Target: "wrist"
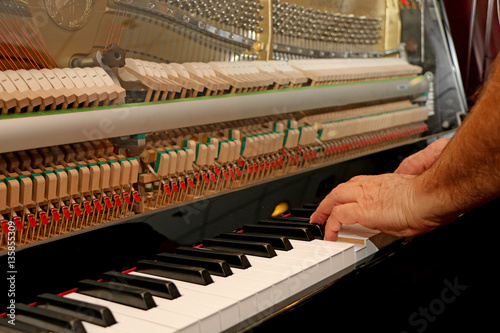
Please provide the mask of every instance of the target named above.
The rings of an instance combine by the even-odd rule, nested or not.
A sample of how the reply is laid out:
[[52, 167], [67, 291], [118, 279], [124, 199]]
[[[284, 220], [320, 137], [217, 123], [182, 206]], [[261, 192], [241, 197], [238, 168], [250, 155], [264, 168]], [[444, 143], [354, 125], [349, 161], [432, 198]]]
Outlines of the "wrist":
[[465, 211], [467, 208], [463, 201], [464, 197], [461, 193], [456, 193], [453, 186], [451, 186], [434, 174], [432, 168], [415, 177], [414, 182], [414, 197], [425, 214], [424, 218], [445, 224], [453, 220]]

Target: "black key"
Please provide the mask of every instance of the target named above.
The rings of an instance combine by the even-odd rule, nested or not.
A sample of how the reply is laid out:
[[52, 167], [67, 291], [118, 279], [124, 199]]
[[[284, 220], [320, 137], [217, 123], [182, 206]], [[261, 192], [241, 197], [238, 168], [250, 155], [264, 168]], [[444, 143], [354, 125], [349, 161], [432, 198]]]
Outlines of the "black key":
[[314, 208], [292, 208], [290, 211], [291, 215], [295, 217], [299, 217], [308, 218], [314, 213], [316, 209]]
[[48, 303], [39, 305], [38, 307], [42, 307], [60, 313], [69, 315], [80, 319], [81, 320], [105, 327], [110, 326], [116, 323], [116, 321], [110, 310], [106, 307], [89, 303], [60, 296], [53, 294], [45, 293], [37, 296], [39, 298]]
[[258, 224], [254, 225], [247, 225], [243, 226], [243, 230], [246, 232], [269, 234], [279, 235], [298, 240], [309, 241], [314, 239], [314, 236], [310, 230], [306, 227], [296, 227], [276, 225], [271, 225]]
[[310, 222], [310, 218], [308, 217], [304, 217], [290, 216], [286, 217], [282, 216], [278, 216], [274, 217], [271, 217], [272, 220], [282, 221], [295, 222], [303, 222], [308, 223]]
[[214, 239], [204, 239], [202, 243], [207, 247], [212, 248], [220, 249], [228, 251], [242, 252], [248, 255], [253, 255], [257, 256], [270, 258], [276, 256], [276, 252], [270, 243], [244, 241], [223, 239]]
[[157, 260], [159, 261], [177, 264], [189, 266], [200, 267], [207, 269], [209, 273], [214, 275], [226, 277], [233, 274], [230, 267], [228, 263], [222, 260], [218, 259], [202, 258], [186, 255], [166, 253], [161, 253], [157, 255]]
[[5, 333], [49, 333], [49, 331], [45, 329], [39, 327], [33, 326], [21, 321], [17, 316], [15, 320], [15, 325], [9, 323], [9, 319], [0, 317], [0, 332]]
[[183, 254], [207, 258], [220, 259], [225, 261], [232, 267], [243, 269], [245, 269], [252, 266], [251, 265], [244, 253], [231, 252], [213, 249], [205, 248], [194, 248], [181, 246], [181, 247], [176, 248], [175, 252], [179, 254]]
[[21, 321], [30, 325], [39, 327], [49, 331], [65, 333], [71, 333], [75, 332], [82, 333], [86, 332], [80, 319], [65, 314], [61, 314], [54, 311], [21, 303], [17, 303], [16, 306], [17, 315], [16, 316]]
[[94, 297], [129, 306], [140, 309], [147, 310], [156, 306], [151, 294], [146, 290], [119, 283], [111, 282], [102, 282], [85, 279], [78, 282], [80, 286], [77, 292], [83, 294]]
[[303, 208], [311, 209], [315, 209], [314, 210], [318, 207], [319, 204], [315, 203], [306, 203], [308, 204], [303, 204]]
[[117, 282], [125, 284], [130, 284], [131, 286], [138, 287], [142, 289], [145, 289], [151, 293], [151, 295], [169, 299], [174, 299], [181, 296], [177, 288], [173, 282], [169, 281], [146, 277], [123, 273], [119, 272], [109, 271], [104, 273], [105, 277], [111, 282]]
[[260, 224], [269, 225], [288, 226], [303, 227], [307, 227], [312, 233], [315, 237], [320, 238], [322, 239], [324, 236], [324, 232], [323, 234], [324, 227], [320, 225], [312, 224], [308, 222], [285, 221], [269, 220], [260, 220], [256, 223]]
[[139, 264], [136, 271], [158, 276], [175, 279], [196, 284], [207, 285], [213, 282], [213, 281], [209, 273], [206, 269], [198, 267], [187, 266], [176, 264], [146, 260], [142, 260], [136, 263]]
[[275, 249], [288, 251], [293, 248], [288, 238], [284, 236], [253, 233], [248, 232], [238, 233], [232, 232], [234, 233], [224, 233], [220, 234], [220, 238], [231, 239], [242, 240], [268, 243], [272, 245]]

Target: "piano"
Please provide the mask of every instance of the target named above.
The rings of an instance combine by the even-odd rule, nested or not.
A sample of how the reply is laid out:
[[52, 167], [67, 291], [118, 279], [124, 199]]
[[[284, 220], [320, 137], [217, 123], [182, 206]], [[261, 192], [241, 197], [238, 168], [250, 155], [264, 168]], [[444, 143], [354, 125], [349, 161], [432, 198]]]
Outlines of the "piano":
[[[465, 215], [453, 225], [415, 239], [401, 239], [359, 226], [345, 227], [336, 243], [322, 240], [322, 229], [307, 222], [319, 201], [336, 185], [356, 175], [390, 172], [406, 157], [438, 137], [453, 134], [468, 110], [442, 1], [373, 1], [323, 2], [295, 1], [95, 0], [62, 3], [58, 1], [12, 0], [0, 4], [0, 137], [0, 258], [6, 275], [0, 322], [1, 332], [231, 332], [324, 327], [324, 320], [352, 329], [369, 326], [355, 318], [371, 319], [374, 327], [409, 331], [430, 330], [433, 322], [440, 324], [454, 302], [445, 303], [473, 283], [441, 272], [424, 285], [442, 288], [434, 293], [419, 293], [417, 269], [435, 272], [446, 259], [444, 255], [429, 259], [440, 248], [439, 235], [464, 233], [469, 220], [492, 213], [492, 205]], [[418, 301], [404, 307], [398, 278], [412, 288], [409, 297]], [[454, 294], [443, 300], [434, 296], [453, 287]], [[429, 304], [431, 312], [427, 318], [418, 307]], [[393, 318], [384, 315], [382, 304], [395, 312]], [[420, 252], [430, 261], [416, 261]]]

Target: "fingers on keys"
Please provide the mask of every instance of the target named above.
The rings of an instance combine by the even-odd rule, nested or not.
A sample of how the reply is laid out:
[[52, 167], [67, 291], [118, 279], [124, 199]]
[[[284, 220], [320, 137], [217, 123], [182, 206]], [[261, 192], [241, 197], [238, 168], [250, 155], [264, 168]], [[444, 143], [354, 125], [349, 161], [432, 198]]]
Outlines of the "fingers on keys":
[[325, 240], [331, 240], [336, 241], [338, 237], [338, 232], [341, 228], [343, 224], [354, 224], [360, 222], [361, 214], [357, 201], [363, 194], [363, 188], [361, 182], [364, 178], [364, 176], [358, 176], [345, 183], [339, 185], [331, 191], [329, 195], [321, 202], [316, 210], [310, 217], [310, 223], [325, 225]]

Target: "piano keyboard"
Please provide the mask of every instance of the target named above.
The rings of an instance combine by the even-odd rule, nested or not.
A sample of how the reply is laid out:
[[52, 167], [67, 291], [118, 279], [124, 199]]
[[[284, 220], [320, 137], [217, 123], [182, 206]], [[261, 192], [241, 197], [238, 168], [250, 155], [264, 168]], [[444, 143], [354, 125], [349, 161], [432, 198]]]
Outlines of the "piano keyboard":
[[[50, 294], [39, 295], [37, 303], [17, 306], [16, 326], [20, 332], [174, 332], [207, 332], [238, 331], [248, 327], [288, 305], [332, 282], [353, 270], [356, 264], [373, 255], [378, 249], [374, 242], [380, 233], [360, 226], [353, 226], [341, 231], [341, 238], [347, 241], [330, 242], [321, 240], [322, 233], [319, 226], [309, 224], [305, 217], [287, 215], [244, 226], [236, 232], [221, 234], [216, 238], [203, 240], [201, 246], [176, 248], [175, 253], [162, 253], [153, 258], [140, 260], [125, 272], [103, 272], [101, 280], [81, 280], [75, 289], [58, 295]], [[6, 319], [1, 319], [0, 326], [10, 327]]]

